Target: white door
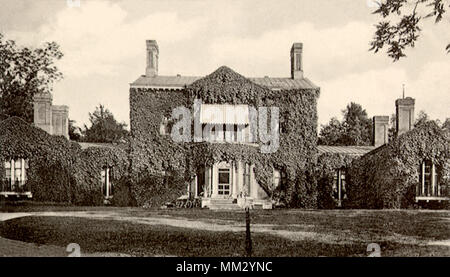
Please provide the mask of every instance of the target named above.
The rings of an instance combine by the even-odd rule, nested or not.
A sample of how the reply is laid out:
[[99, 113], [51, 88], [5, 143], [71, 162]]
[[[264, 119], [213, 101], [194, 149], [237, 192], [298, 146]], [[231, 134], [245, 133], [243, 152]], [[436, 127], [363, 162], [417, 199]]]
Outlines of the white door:
[[219, 168], [218, 171], [218, 183], [217, 196], [225, 198], [229, 196], [231, 191], [231, 169], [229, 168]]

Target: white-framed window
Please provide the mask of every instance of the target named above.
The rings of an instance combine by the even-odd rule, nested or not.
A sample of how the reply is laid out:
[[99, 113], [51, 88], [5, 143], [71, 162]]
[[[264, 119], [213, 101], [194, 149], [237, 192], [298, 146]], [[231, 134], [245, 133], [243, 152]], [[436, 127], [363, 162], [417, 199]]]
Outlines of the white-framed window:
[[273, 168], [273, 172], [272, 187], [274, 189], [284, 184], [285, 184], [286, 180], [286, 175], [285, 171]]
[[5, 179], [3, 182], [2, 191], [14, 191], [23, 189], [27, 181], [27, 171], [29, 168], [28, 160], [19, 158], [20, 159], [12, 159], [4, 162], [4, 166], [5, 174]]
[[159, 130], [160, 135], [163, 136], [170, 135], [172, 126], [172, 122], [167, 116], [163, 116], [161, 119], [161, 122]]
[[103, 194], [106, 199], [111, 198], [112, 198], [113, 194], [113, 181], [112, 183], [113, 177], [113, 167], [109, 166], [104, 166], [101, 172], [102, 190]]
[[340, 206], [342, 200], [346, 198], [346, 181], [345, 170], [343, 169], [338, 169], [337, 171], [336, 169], [333, 178], [333, 183], [332, 188], [333, 192], [333, 196], [338, 202]]
[[433, 196], [440, 196], [441, 192], [440, 190], [439, 177], [438, 173], [440, 171], [438, 167], [429, 160], [426, 160], [421, 163], [419, 173], [419, 186], [416, 192], [417, 196], [424, 196], [428, 197]]

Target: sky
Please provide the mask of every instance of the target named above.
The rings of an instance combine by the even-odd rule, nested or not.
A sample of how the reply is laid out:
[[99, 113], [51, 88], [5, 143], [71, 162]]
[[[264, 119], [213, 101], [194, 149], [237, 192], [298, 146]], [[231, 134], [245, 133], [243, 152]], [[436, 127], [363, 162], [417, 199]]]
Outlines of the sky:
[[449, 117], [450, 97], [450, 54], [446, 54], [445, 47], [450, 41], [450, 24], [449, 17], [437, 25], [431, 19], [421, 24], [423, 31], [415, 47], [406, 51], [407, 58], [394, 63], [384, 52], [376, 54], [368, 50], [379, 17], [371, 13], [375, 8], [371, 0], [250, 0], [246, 1], [154, 0], [79, 0], [78, 5], [76, 0], [0, 0], [0, 32], [20, 45], [37, 47], [48, 41], [56, 41], [65, 55], [57, 64], [65, 78], [54, 85], [53, 93], [54, 105], [69, 105], [69, 118], [75, 120], [78, 126], [89, 125], [88, 113], [93, 112], [98, 104], [104, 104], [114, 115], [118, 121], [129, 124], [129, 85], [145, 72], [145, 39], [157, 40], [159, 47], [159, 75], [172, 75], [205, 76], [224, 64], [246, 77], [290, 77], [290, 48], [294, 42], [303, 42], [304, 75], [321, 88], [321, 93], [318, 102], [319, 124], [325, 124], [333, 117], [342, 118], [342, 111], [349, 102], [360, 103], [370, 116], [379, 115], [392, 115], [395, 111], [395, 99], [402, 97], [402, 85], [405, 84], [406, 95], [416, 99], [415, 116], [423, 109], [432, 119], [444, 120]]

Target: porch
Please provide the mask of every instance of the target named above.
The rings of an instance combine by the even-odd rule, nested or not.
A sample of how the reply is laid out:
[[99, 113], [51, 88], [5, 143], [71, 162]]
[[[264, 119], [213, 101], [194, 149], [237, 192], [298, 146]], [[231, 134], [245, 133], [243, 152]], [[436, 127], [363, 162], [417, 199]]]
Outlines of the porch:
[[416, 187], [416, 193], [415, 202], [423, 201], [427, 202], [434, 201], [442, 202], [440, 201], [450, 201], [449, 188], [442, 181], [441, 168], [439, 168], [433, 163], [429, 161], [423, 161], [420, 167], [420, 181]]
[[224, 161], [216, 163], [209, 167], [199, 168], [193, 182], [189, 185], [188, 190], [189, 195], [194, 198], [201, 198], [201, 208], [218, 209], [241, 209], [248, 207], [255, 209], [272, 209], [272, 201], [270, 195], [257, 183], [254, 172], [254, 165], [238, 161]]
[[12, 159], [4, 163], [5, 175], [5, 179], [0, 181], [0, 196], [7, 198], [32, 198], [31, 189], [27, 180], [27, 176], [26, 171], [29, 169], [28, 160], [24, 159]]
[[32, 195], [30, 187], [25, 183], [17, 182], [19, 183], [13, 182], [10, 181], [12, 180], [6, 179], [1, 182], [0, 183], [0, 196], [10, 199], [19, 198], [32, 198]]

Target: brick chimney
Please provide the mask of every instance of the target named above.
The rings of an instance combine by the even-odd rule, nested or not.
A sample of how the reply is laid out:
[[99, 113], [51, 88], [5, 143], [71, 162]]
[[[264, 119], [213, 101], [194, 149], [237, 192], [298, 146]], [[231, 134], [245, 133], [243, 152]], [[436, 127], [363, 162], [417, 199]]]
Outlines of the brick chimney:
[[378, 147], [388, 143], [388, 138], [389, 120], [389, 116], [374, 116], [373, 119], [373, 146]]
[[42, 129], [51, 135], [53, 133], [52, 124], [52, 97], [51, 93], [36, 93], [34, 96], [34, 125]]
[[65, 105], [53, 105], [52, 108], [52, 134], [55, 135], [63, 136], [69, 139], [69, 131], [68, 133], [69, 127], [69, 118], [68, 120], [69, 107]]
[[152, 77], [158, 75], [158, 65], [159, 49], [156, 40], [147, 40], [146, 43], [146, 72], [146, 76]]
[[290, 54], [291, 60], [291, 78], [294, 79], [302, 79], [303, 77], [303, 67], [302, 54], [303, 44], [301, 43], [294, 43], [292, 46]]
[[414, 125], [414, 111], [415, 99], [414, 99], [410, 97], [406, 97], [406, 98], [397, 99], [395, 103], [396, 107], [396, 135], [398, 136], [408, 131], [412, 130], [412, 129]]

